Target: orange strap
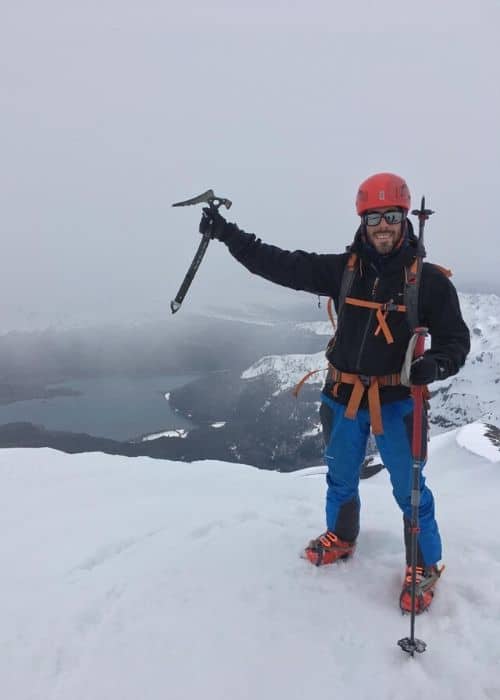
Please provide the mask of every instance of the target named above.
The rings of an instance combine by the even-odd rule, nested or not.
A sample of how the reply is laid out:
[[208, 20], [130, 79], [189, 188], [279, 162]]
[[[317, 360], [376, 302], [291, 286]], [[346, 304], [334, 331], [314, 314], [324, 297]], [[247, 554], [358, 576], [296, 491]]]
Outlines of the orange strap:
[[355, 306], [373, 309], [377, 311], [376, 315], [379, 325], [375, 331], [375, 335], [379, 334], [380, 330], [382, 330], [387, 343], [392, 344], [394, 339], [386, 321], [388, 312], [392, 310], [400, 312], [406, 312], [406, 306], [394, 304], [390, 302], [386, 303], [374, 302], [358, 299], [350, 297], [346, 297], [345, 302]]
[[302, 378], [296, 385], [292, 391], [293, 395], [297, 398], [298, 394], [305, 383], [310, 377], [319, 372], [325, 371], [329, 368], [321, 368], [309, 372], [305, 375]]
[[322, 535], [318, 538], [320, 543], [327, 549], [331, 548], [333, 544], [337, 544], [338, 538], [335, 534], [330, 531], [328, 531]]
[[334, 330], [336, 329], [336, 323], [333, 314], [333, 300], [330, 296], [327, 303], [327, 312], [331, 323]]
[[448, 278], [452, 276], [453, 274], [451, 270], [440, 265], [434, 264], [433, 262], [433, 266], [437, 268], [439, 270]]
[[417, 275], [419, 263], [419, 257], [417, 256], [409, 268], [405, 267], [405, 283], [406, 285], [410, 284], [414, 285], [417, 281]]
[[[372, 431], [374, 435], [379, 435], [383, 434], [383, 427], [382, 423], [380, 399], [378, 382], [376, 377], [371, 377], [368, 389], [368, 400], [370, 420]], [[345, 413], [345, 417], [351, 419], [355, 419], [363, 396], [365, 392], [366, 388], [357, 375]]]
[[[354, 384], [359, 375], [352, 373], [342, 372], [331, 365], [329, 367], [330, 375], [334, 382], [341, 383]], [[389, 386], [396, 386], [401, 384], [401, 377], [399, 373], [394, 373], [387, 375], [379, 375], [375, 376], [380, 387]], [[373, 377], [367, 377], [367, 380], [371, 379]]]
[[350, 271], [354, 270], [358, 259], [358, 257], [356, 253], [351, 253], [348, 259], [347, 263], [347, 267]]
[[345, 411], [345, 417], [352, 419], [356, 417], [362, 398], [365, 392], [365, 387], [361, 381], [358, 375], [355, 375], [355, 379], [352, 383], [353, 387], [350, 398]]
[[379, 387], [384, 386], [394, 386], [400, 384], [400, 375], [396, 374], [366, 377], [367, 384], [362, 381], [360, 375], [342, 372], [331, 366], [331, 373], [333, 378], [336, 383], [344, 383], [353, 385], [351, 395], [344, 414], [346, 418], [355, 419], [362, 399], [366, 390], [368, 393], [368, 403], [370, 419], [373, 435], [379, 435], [383, 434], [383, 429], [380, 398], [379, 391]]

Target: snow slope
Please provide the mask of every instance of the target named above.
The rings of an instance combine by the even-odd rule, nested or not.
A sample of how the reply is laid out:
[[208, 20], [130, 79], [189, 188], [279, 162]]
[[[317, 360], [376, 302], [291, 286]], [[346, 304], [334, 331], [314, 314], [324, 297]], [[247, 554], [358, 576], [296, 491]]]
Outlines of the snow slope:
[[416, 634], [428, 644], [426, 653], [411, 659], [397, 647], [397, 640], [409, 634], [409, 618], [400, 615], [397, 604], [403, 567], [401, 517], [392, 499], [385, 471], [362, 483], [362, 531], [356, 556], [348, 563], [317, 569], [298, 557], [302, 545], [323, 528], [324, 468], [286, 474], [209, 461], [190, 464], [89, 454], [67, 455], [47, 449], [0, 450], [0, 556], [1, 566], [0, 685], [3, 699], [14, 700], [302, 700], [313, 698], [408, 700], [431, 696], [446, 700], [500, 700], [500, 523], [497, 518], [500, 471], [498, 448], [486, 441], [481, 424], [437, 436], [432, 442], [427, 473], [438, 500], [438, 513], [445, 546], [445, 571], [431, 612], [417, 618]]

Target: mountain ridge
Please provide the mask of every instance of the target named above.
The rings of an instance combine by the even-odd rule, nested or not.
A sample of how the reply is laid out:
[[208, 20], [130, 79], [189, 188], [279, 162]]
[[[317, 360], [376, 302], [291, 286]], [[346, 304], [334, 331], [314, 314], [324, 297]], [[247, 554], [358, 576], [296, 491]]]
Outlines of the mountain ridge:
[[[435, 429], [450, 428], [481, 419], [500, 424], [500, 297], [493, 294], [459, 294], [463, 316], [471, 332], [471, 350], [464, 366], [457, 375], [431, 385], [431, 424]], [[264, 356], [242, 373], [242, 380], [249, 380], [267, 375], [273, 385], [273, 396], [289, 390], [295, 386], [306, 373], [320, 370], [308, 380], [315, 385], [322, 385], [326, 363], [323, 351], [309, 355], [290, 355]], [[331, 325], [326, 321], [300, 325], [321, 336], [332, 336]]]

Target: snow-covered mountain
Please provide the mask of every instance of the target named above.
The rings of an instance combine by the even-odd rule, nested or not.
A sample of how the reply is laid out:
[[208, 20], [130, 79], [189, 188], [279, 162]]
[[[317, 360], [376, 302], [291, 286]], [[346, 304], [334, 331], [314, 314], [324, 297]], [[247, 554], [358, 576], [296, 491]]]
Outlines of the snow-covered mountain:
[[301, 700], [325, 697], [383, 700], [390, 698], [418, 700], [429, 693], [443, 700], [494, 700], [500, 698], [498, 615], [500, 607], [500, 524], [496, 517], [500, 475], [499, 436], [478, 423], [437, 436], [431, 441], [427, 477], [437, 497], [440, 527], [443, 535], [446, 568], [430, 612], [416, 619], [416, 636], [427, 642], [427, 652], [412, 659], [398, 649], [397, 640], [409, 634], [409, 618], [399, 614], [398, 599], [404, 565], [400, 514], [393, 501], [386, 471], [362, 483], [363, 519], [357, 554], [348, 563], [317, 569], [298, 557], [303, 544], [323, 529], [324, 468], [286, 474], [212, 461], [191, 464], [93, 454], [68, 455], [48, 449], [0, 450], [0, 553], [2, 565], [0, 686], [7, 700], [222, 700]]
[[[431, 423], [436, 432], [480, 419], [500, 425], [500, 297], [492, 294], [459, 294], [464, 318], [471, 332], [471, 350], [464, 367], [457, 376], [432, 384]], [[311, 355], [288, 355], [263, 357], [242, 374], [242, 379], [249, 379], [267, 375], [273, 384], [273, 397], [291, 389], [307, 372], [325, 368], [324, 350]], [[299, 324], [302, 329], [326, 337], [332, 334], [330, 322]], [[324, 381], [325, 371], [320, 371], [308, 380], [319, 385]]]
[[432, 414], [434, 423], [446, 427], [458, 425], [481, 419], [500, 425], [500, 297], [495, 295], [473, 294], [459, 294], [463, 315], [471, 334], [471, 351], [462, 370], [456, 376], [435, 385], [433, 389]]

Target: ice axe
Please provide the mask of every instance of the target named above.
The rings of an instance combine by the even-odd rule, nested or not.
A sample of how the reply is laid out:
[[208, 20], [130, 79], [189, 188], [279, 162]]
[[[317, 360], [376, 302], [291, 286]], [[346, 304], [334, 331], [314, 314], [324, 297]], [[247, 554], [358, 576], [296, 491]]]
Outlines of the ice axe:
[[[179, 310], [193, 280], [206, 252], [209, 243], [211, 239], [211, 232], [206, 232], [203, 236], [192, 262], [187, 272], [176, 296], [170, 303], [170, 307], [173, 314]], [[228, 210], [231, 206], [233, 202], [226, 198], [217, 197], [211, 188], [205, 192], [193, 198], [172, 204], [173, 207], [189, 206], [199, 204], [207, 204], [210, 209], [216, 212], [220, 206], [225, 206]]]

